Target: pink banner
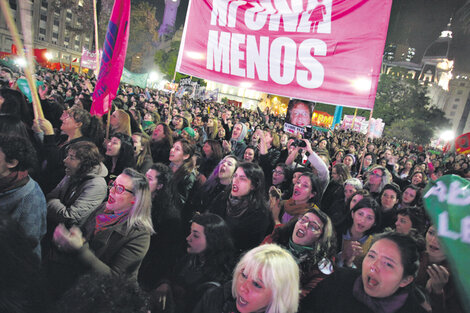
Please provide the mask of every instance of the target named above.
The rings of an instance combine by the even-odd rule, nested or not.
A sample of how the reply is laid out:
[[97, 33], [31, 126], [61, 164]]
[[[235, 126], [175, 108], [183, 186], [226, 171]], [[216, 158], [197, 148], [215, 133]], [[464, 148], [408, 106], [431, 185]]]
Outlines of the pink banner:
[[242, 87], [278, 95], [351, 107], [373, 108], [387, 30], [392, 0], [258, 0], [254, 1], [200, 0], [190, 0], [176, 70], [182, 73], [219, 82]]
[[94, 115], [102, 115], [108, 112], [112, 100], [115, 98], [122, 74], [125, 61], [129, 35], [130, 13], [130, 0], [116, 0], [114, 4], [107, 31], [105, 38], [98, 79], [93, 95], [93, 102], [90, 113]]
[[[95, 70], [96, 68], [96, 53], [88, 50], [84, 47], [82, 47], [81, 66], [81, 67], [90, 69]], [[100, 49], [100, 54], [102, 57], [102, 49]]]

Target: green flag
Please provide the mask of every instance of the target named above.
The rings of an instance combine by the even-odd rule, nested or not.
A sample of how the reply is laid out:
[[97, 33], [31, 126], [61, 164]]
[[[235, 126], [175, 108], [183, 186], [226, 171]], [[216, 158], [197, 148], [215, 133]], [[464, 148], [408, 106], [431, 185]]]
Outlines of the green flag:
[[140, 86], [138, 87], [145, 88], [147, 85], [147, 81], [149, 74], [147, 73], [142, 74], [134, 73], [131, 72], [124, 68], [122, 74], [121, 78], [121, 82], [126, 83], [133, 85]]
[[[28, 84], [27, 80], [23, 78], [21, 78], [17, 80], [17, 83], [18, 87], [23, 94], [28, 98], [29, 102], [32, 102], [32, 96], [31, 91]], [[38, 87], [44, 84], [42, 81], [36, 81], [36, 86]]]
[[425, 189], [423, 198], [427, 212], [432, 218], [438, 233], [440, 240], [447, 252], [447, 257], [451, 266], [451, 270], [455, 279], [460, 296], [467, 311], [470, 312], [470, 273], [469, 258], [470, 260], [470, 181], [456, 175], [445, 175], [435, 181], [428, 184]]

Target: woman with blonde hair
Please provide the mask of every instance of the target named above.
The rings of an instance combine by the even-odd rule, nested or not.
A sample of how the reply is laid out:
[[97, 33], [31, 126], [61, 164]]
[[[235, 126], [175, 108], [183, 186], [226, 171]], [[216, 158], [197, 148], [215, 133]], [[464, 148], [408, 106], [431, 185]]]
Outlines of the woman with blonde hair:
[[111, 133], [123, 133], [129, 136], [131, 136], [131, 132], [130, 119], [129, 115], [125, 111], [121, 109], [117, 109], [111, 114], [110, 121], [111, 129]]
[[215, 139], [217, 138], [218, 130], [218, 120], [215, 118], [210, 118], [207, 123], [207, 127], [206, 132], [209, 139]]
[[56, 288], [59, 292], [64, 291], [74, 282], [77, 277], [90, 270], [99, 274], [117, 276], [124, 275], [132, 281], [137, 281], [137, 274], [142, 261], [149, 247], [150, 237], [154, 232], [151, 216], [151, 195], [148, 182], [145, 175], [127, 167], [111, 185], [110, 193], [107, 202], [103, 204], [90, 216], [81, 229], [75, 226], [68, 229], [61, 223], [54, 231], [53, 240], [57, 248], [56, 252], [50, 261], [48, 275], [50, 286]]
[[196, 313], [200, 312], [209, 313], [231, 312], [250, 313], [258, 312], [271, 313], [293, 313], [298, 311], [299, 293], [299, 268], [291, 254], [277, 245], [271, 244], [267, 244], [255, 248], [247, 252], [238, 263], [235, 269], [232, 282], [227, 283], [223, 286], [211, 289], [206, 293], [194, 311]]

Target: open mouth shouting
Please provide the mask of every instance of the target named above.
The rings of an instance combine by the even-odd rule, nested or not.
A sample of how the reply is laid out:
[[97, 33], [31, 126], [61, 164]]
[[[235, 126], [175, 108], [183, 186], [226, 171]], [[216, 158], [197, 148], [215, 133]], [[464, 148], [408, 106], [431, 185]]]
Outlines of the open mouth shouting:
[[238, 296], [237, 299], [237, 306], [242, 307], [244, 307], [248, 305], [248, 303], [245, 299], [240, 296]]
[[115, 203], [115, 199], [110, 195], [108, 198], [108, 204], [111, 204]]
[[306, 233], [306, 231], [302, 229], [298, 229], [296, 233], [296, 235], [298, 238], [302, 238], [305, 237]]
[[375, 289], [379, 284], [379, 281], [377, 279], [370, 275], [367, 275], [367, 279], [366, 281], [365, 288], [371, 289]]
[[232, 186], [232, 191], [233, 193], [237, 193], [239, 190], [239, 189], [238, 185], [234, 184]]

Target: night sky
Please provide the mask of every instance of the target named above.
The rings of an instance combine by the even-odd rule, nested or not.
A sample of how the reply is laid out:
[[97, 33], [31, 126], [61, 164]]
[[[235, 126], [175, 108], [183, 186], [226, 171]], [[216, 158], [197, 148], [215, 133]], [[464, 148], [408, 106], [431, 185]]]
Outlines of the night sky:
[[[450, 18], [455, 16], [456, 11], [465, 3], [465, 0], [393, 0], [390, 22], [387, 39], [387, 43], [399, 43], [408, 44], [412, 47], [416, 48], [416, 57], [411, 61], [419, 64], [426, 47], [439, 37], [440, 33], [446, 26]], [[457, 20], [454, 17], [452, 28], [453, 34], [453, 38], [451, 50], [455, 60], [454, 66], [456, 72], [465, 72], [470, 73], [470, 34], [464, 35]], [[184, 23], [187, 8], [189, 0], [182, 0], [178, 10], [177, 23], [177, 28]], [[163, 16], [164, 4], [164, 0], [153, 0], [157, 7], [157, 18], [160, 22]]]

